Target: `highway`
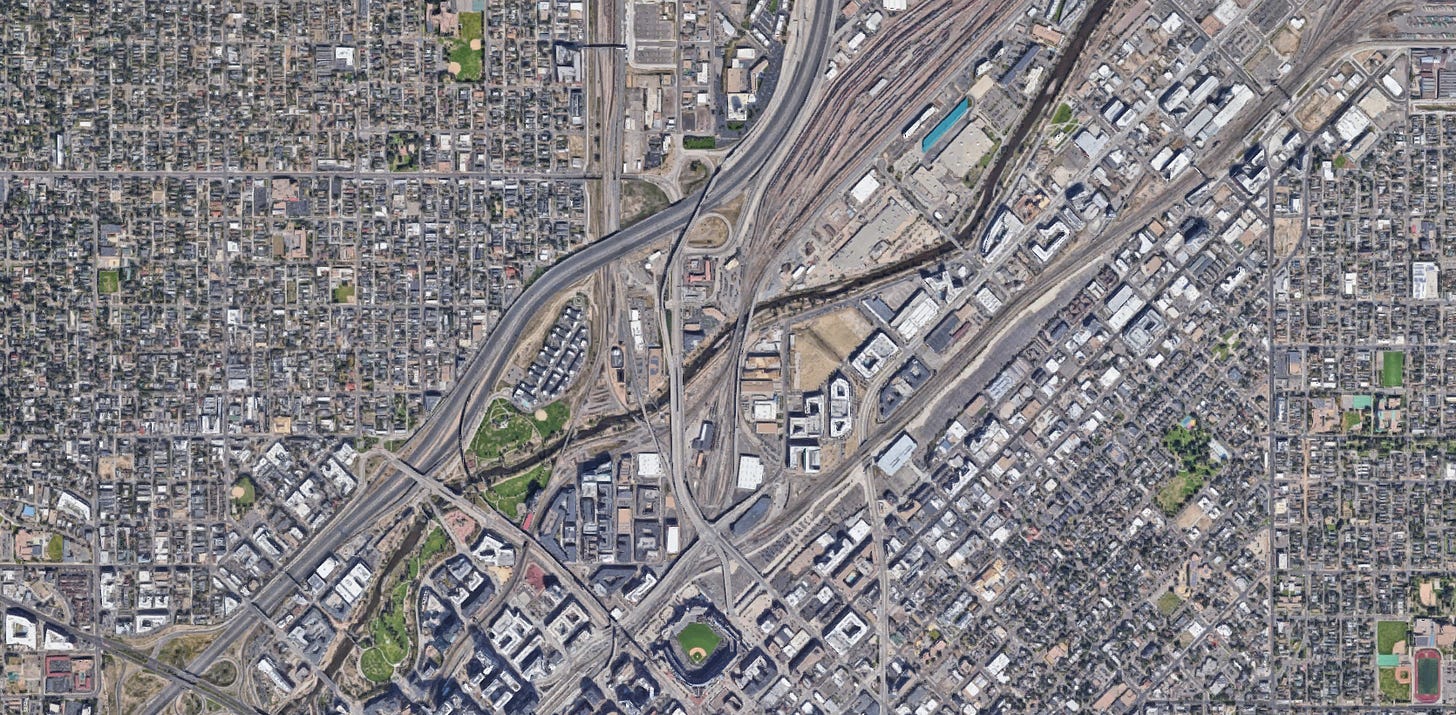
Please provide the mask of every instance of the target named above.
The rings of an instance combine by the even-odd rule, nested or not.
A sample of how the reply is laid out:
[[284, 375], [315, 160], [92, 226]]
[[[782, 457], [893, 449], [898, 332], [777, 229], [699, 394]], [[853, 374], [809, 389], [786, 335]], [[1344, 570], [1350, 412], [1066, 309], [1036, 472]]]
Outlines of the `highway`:
[[[470, 358], [452, 389], [400, 452], [406, 464], [438, 481], [462, 458], [462, 438], [474, 433], [495, 387], [523, 336], [544, 305], [602, 267], [647, 246], [681, 233], [697, 213], [717, 206], [749, 185], [772, 155], [783, 148], [822, 75], [821, 70], [828, 55], [834, 4], [820, 3], [812, 8], [808, 26], [798, 37], [815, 39], [781, 85], [769, 112], [731, 155], [709, 186], [629, 228], [603, 238], [562, 259], [526, 289], [508, 309], [479, 351]], [[214, 642], [191, 662], [185, 672], [202, 672], [252, 630], [259, 611], [271, 614], [320, 560], [422, 489], [415, 479], [385, 465], [382, 476], [361, 489], [355, 499], [297, 550], [291, 561], [243, 605]], [[1098, 255], [1107, 239], [1114, 238], [1132, 224], [1130, 215], [1096, 241], [1062, 258], [1035, 285], [1050, 289], [1078, 272], [1079, 264]], [[985, 334], [962, 348], [956, 363], [964, 364], [1002, 339], [1005, 333], [988, 328]], [[172, 683], [142, 711], [155, 714], [168, 705], [189, 682], [182, 674], [165, 674]], [[734, 544], [713, 539], [714, 544], [694, 544], [693, 553], [709, 547], [746, 562]], [[838, 487], [853, 476], [848, 468], [827, 480]], [[867, 458], [872, 451], [868, 440], [849, 465]], [[1013, 317], [1021, 306], [1015, 300], [1002, 315]], [[1163, 195], [1176, 199], [1184, 188], [1177, 185]], [[923, 396], [900, 410], [911, 415]], [[880, 434], [903, 426], [891, 423]], [[1023, 302], [1039, 291], [1027, 290]], [[1327, 54], [1333, 41], [1315, 56]]]
[[827, 56], [835, 7], [831, 2], [814, 3], [809, 27], [798, 36], [819, 41], [810, 44], [773, 99], [770, 111], [731, 154], [710, 185], [630, 227], [600, 239], [563, 258], [533, 283], [511, 304], [482, 347], [459, 373], [459, 379], [424, 423], [398, 453], [420, 472], [441, 478], [462, 455], [462, 442], [482, 420], [492, 391], [535, 316], [543, 306], [602, 267], [655, 242], [681, 234], [697, 211], [711, 209], [747, 186], [764, 163], [788, 138], [795, 120], [805, 108], [811, 92], [820, 79]]
[[[386, 466], [387, 475], [369, 487], [369, 494], [355, 501], [332, 518], [328, 526], [317, 531], [297, 550], [290, 564], [275, 573], [270, 581], [243, 602], [215, 640], [189, 663], [186, 671], [194, 673], [203, 673], [226, 652], [238, 646], [253, 628], [259, 613], [271, 613], [304, 581], [319, 562], [408, 496], [416, 486], [410, 478]], [[158, 713], [169, 705], [181, 692], [182, 685], [174, 678], [164, 690], [152, 699], [142, 711], [148, 713]], [[335, 528], [346, 524], [355, 525], [353, 529]]]
[[[835, 4], [821, 1], [812, 5], [807, 27], [798, 27], [797, 38], [805, 44], [765, 115], [746, 138], [732, 151], [709, 185], [628, 228], [602, 238], [560, 260], [528, 287], [508, 308], [479, 351], [471, 357], [452, 388], [398, 453], [416, 471], [440, 481], [463, 457], [463, 442], [482, 421], [494, 387], [537, 313], [554, 298], [603, 267], [657, 241], [679, 236], [699, 211], [713, 208], [749, 185], [767, 159], [784, 144], [820, 78], [828, 56]], [[347, 507], [328, 521], [296, 553], [290, 563], [248, 600], [258, 608], [241, 607], [219, 637], [187, 666], [190, 672], [202, 672], [252, 631], [257, 611], [271, 613], [325, 556], [369, 526], [420, 488], [413, 479], [386, 465], [382, 478], [363, 487]], [[150, 715], [161, 712], [181, 693], [181, 685], [174, 680], [142, 709]]]
[[[138, 665], [144, 670], [168, 681], [170, 686], [178, 690], [185, 688], [202, 693], [207, 697], [237, 713], [255, 713], [265, 715], [266, 711], [249, 706], [221, 688], [201, 678], [196, 671], [180, 669], [168, 663], [160, 661], [148, 654], [123, 642], [113, 640], [81, 631], [19, 601], [0, 595], [0, 605], [25, 612], [36, 621], [62, 629], [78, 642], [89, 644], [101, 651]], [[113, 677], [114, 673], [108, 671], [104, 677]]]

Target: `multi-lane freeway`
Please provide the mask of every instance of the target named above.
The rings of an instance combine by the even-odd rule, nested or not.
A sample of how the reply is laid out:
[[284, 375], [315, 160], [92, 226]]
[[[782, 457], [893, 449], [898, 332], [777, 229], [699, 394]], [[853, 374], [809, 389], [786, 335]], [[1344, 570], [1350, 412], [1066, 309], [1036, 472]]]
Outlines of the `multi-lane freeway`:
[[660, 212], [572, 253], [550, 268], [512, 303], [478, 352], [468, 362], [455, 385], [399, 453], [419, 471], [436, 476], [446, 473], [461, 456], [461, 434], [470, 434], [481, 421], [495, 385], [535, 315], [560, 294], [604, 266], [660, 240], [679, 235], [698, 211], [712, 208], [748, 186], [768, 158], [787, 141], [795, 119], [804, 110], [828, 56], [834, 3], [812, 3], [808, 25], [797, 34], [805, 44], [802, 55], [783, 81], [769, 111], [727, 159], [712, 183]]
[[[655, 242], [680, 235], [699, 211], [715, 207], [748, 186], [765, 163], [788, 139], [821, 76], [829, 51], [835, 3], [806, 4], [809, 17], [796, 29], [797, 55], [789, 64], [772, 104], [750, 134], [731, 151], [710, 185], [628, 228], [605, 237], [565, 257], [524, 290], [503, 315], [479, 351], [468, 360], [455, 385], [399, 452], [403, 459], [421, 473], [440, 480], [463, 459], [462, 442], [482, 422], [494, 388], [536, 314], [552, 300], [599, 269]], [[387, 464], [381, 476], [366, 486], [349, 505], [315, 533], [280, 572], [249, 599], [257, 608], [241, 608], [214, 642], [187, 665], [190, 672], [203, 672], [252, 629], [256, 612], [272, 612], [322, 558], [366, 528], [420, 487], [416, 482]], [[153, 715], [176, 699], [182, 687], [175, 681], [149, 702], [143, 711]]]

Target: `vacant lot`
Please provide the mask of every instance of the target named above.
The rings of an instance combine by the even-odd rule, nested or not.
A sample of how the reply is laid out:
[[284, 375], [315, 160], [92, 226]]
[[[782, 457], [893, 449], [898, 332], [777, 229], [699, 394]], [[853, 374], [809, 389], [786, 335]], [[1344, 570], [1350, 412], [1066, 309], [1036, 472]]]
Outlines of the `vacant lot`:
[[872, 330], [871, 324], [854, 308], [847, 308], [818, 317], [810, 323], [809, 328], [816, 333], [822, 342], [841, 360], [845, 360], [864, 340]]
[[687, 168], [680, 175], [680, 184], [684, 195], [690, 195], [708, 180], [710, 173], [706, 164], [697, 160], [692, 160]]
[[729, 229], [727, 223], [721, 216], [709, 215], [696, 222], [686, 235], [687, 244], [695, 248], [712, 249], [722, 246], [729, 236]]
[[824, 383], [830, 375], [840, 368], [844, 359], [836, 354], [814, 330], [798, 331], [791, 357], [795, 389], [806, 390], [815, 389]]
[[230, 661], [222, 661], [215, 664], [202, 675], [205, 680], [221, 687], [226, 687], [231, 685], [236, 681], [237, 673], [237, 667]]
[[159, 660], [179, 668], [183, 668], [199, 653], [212, 643], [215, 638], [214, 634], [195, 634], [179, 636], [168, 641], [161, 646], [157, 656]]
[[663, 190], [650, 182], [639, 180], [623, 180], [621, 190], [622, 226], [628, 226], [656, 213], [667, 207], [670, 202]]

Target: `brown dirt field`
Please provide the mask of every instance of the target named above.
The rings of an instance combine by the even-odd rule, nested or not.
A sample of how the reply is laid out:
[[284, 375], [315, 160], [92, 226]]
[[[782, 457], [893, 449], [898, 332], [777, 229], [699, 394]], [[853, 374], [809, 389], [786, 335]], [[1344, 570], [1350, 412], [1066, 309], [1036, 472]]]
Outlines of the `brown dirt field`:
[[1274, 249], [1277, 258], [1285, 257], [1295, 248], [1302, 234], [1302, 218], [1275, 218], [1274, 223]]
[[125, 679], [122, 685], [122, 696], [121, 711], [126, 715], [137, 712], [145, 702], [158, 693], [164, 688], [166, 682], [159, 677], [142, 672], [135, 672]]
[[1295, 121], [1306, 131], [1311, 131], [1323, 124], [1340, 104], [1338, 97], [1332, 93], [1323, 97], [1313, 95], [1295, 112]]
[[107, 457], [99, 457], [97, 465], [98, 477], [104, 481], [115, 481], [117, 476], [116, 473], [117, 469], [133, 470], [134, 466], [134, 461], [132, 457], [127, 455]]
[[458, 75], [462, 68], [459, 62], [448, 62], [447, 71], [452, 75]]
[[660, 187], [647, 181], [632, 179], [622, 181], [621, 190], [621, 224], [625, 226], [651, 215], [667, 207], [671, 202]]
[[702, 249], [715, 249], [722, 246], [729, 236], [729, 227], [724, 217], [713, 215], [708, 215], [694, 225], [687, 234], [686, 241], [690, 247]]
[[1298, 49], [1300, 43], [1298, 35], [1286, 28], [1276, 33], [1271, 39], [1271, 44], [1278, 53], [1286, 57], [1293, 55]]
[[716, 212], [727, 220], [729, 224], [736, 224], [745, 204], [745, 196], [740, 194], [737, 198], [719, 207]]
[[795, 350], [790, 356], [793, 379], [793, 388], [797, 390], [816, 390], [842, 364], [842, 360], [836, 356], [830, 347], [825, 344], [819, 335], [812, 330], [796, 331]]
[[866, 318], [854, 308], [850, 307], [826, 314], [814, 320], [807, 327], [814, 332], [840, 361], [846, 359], [863, 341], [872, 332], [872, 327]]

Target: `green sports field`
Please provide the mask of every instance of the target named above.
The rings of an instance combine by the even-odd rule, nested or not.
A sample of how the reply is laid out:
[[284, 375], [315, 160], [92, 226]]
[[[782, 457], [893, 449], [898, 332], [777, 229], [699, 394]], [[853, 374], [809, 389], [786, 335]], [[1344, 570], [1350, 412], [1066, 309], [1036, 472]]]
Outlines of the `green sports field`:
[[702, 623], [692, 623], [679, 632], [677, 638], [680, 645], [692, 663], [696, 664], [705, 661], [714, 651], [721, 642], [721, 638], [709, 625]]
[[1382, 353], [1381, 380], [1381, 386], [1387, 388], [1400, 387], [1403, 383], [1405, 356], [1403, 352], [1397, 351], [1387, 351]]

